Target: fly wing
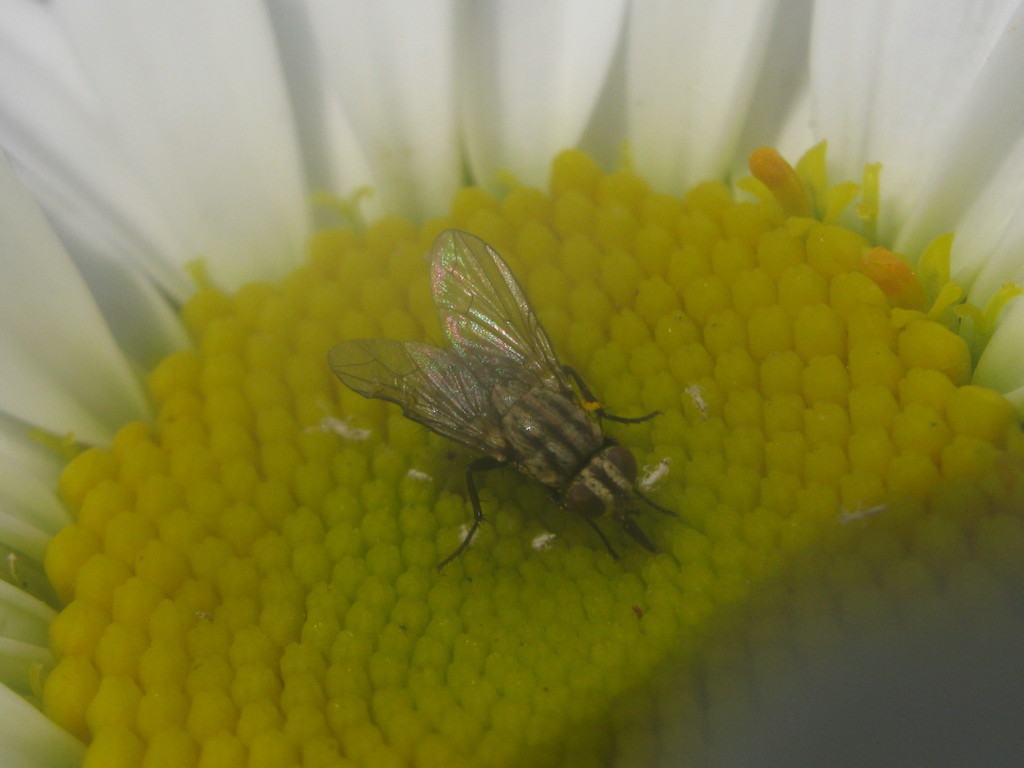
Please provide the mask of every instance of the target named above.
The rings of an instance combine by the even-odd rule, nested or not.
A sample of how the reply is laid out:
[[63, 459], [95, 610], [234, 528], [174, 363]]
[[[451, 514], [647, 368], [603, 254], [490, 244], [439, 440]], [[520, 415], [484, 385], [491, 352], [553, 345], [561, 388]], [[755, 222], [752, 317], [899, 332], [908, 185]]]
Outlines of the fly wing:
[[446, 230], [436, 238], [432, 252], [432, 288], [442, 327], [454, 349], [466, 358], [479, 360], [486, 365], [526, 371], [546, 379], [552, 378], [565, 388], [570, 386], [544, 329], [507, 264], [494, 250], [478, 237], [459, 230]]
[[500, 460], [505, 458], [505, 442], [500, 427], [500, 417], [488, 400], [489, 387], [461, 356], [451, 349], [443, 349], [427, 344], [379, 339], [359, 339], [340, 342], [329, 353], [329, 365], [345, 385], [365, 397], [386, 400], [401, 406], [407, 417], [444, 436], [471, 447]]

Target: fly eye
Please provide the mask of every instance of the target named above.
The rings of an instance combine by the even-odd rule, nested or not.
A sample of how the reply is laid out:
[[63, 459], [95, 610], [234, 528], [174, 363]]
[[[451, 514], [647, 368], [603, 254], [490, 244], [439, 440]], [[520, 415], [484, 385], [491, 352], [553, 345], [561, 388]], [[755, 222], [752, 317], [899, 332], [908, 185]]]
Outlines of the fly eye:
[[605, 510], [605, 505], [601, 498], [597, 495], [583, 482], [576, 482], [571, 485], [566, 493], [564, 503], [566, 508], [586, 518], [595, 518], [601, 516]]
[[635, 457], [629, 449], [620, 445], [613, 445], [606, 450], [606, 456], [630, 483], [635, 482], [638, 472], [637, 463]]

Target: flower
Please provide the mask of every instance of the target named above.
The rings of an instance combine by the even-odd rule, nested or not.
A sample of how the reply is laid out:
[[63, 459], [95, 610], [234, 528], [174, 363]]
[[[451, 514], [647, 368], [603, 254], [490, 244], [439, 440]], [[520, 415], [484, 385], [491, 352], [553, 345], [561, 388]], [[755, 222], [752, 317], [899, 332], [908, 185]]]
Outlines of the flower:
[[[601, 764], [716, 753], [723, 733], [757, 733], [740, 709], [751, 699], [747, 674], [783, 700], [798, 652], [832, 664], [822, 679], [843, 681], [879, 658], [913, 659], [921, 646], [876, 642], [871, 632], [905, 623], [949, 657], [951, 630], [968, 617], [1005, 660], [998, 632], [1016, 638], [1023, 525], [1020, 516], [1021, 307], [1000, 286], [1020, 279], [1017, 7], [810, 4], [520, 5], [236, 4], [11, 4], [1, 27], [0, 141], [12, 164], [3, 174], [5, 375], [1, 390], [7, 474], [4, 697], [14, 713], [0, 742], [21, 764], [330, 764]], [[617, 564], [531, 485], [508, 473], [485, 480], [493, 528], [439, 576], [432, 568], [469, 516], [450, 448], [386, 408], [341, 391], [321, 361], [339, 334], [438, 339], [419, 258], [439, 228], [471, 228], [509, 256], [557, 345], [608, 403], [664, 408], [663, 418], [614, 432], [647, 462], [672, 458], [657, 497], [681, 517], [650, 522], [662, 554], [631, 550]], [[750, 150], [769, 142], [791, 158], [827, 138], [828, 166], [813, 152], [794, 168], [771, 155], [731, 189]], [[312, 226], [308, 194], [326, 187], [352, 227]], [[802, 718], [816, 676], [792, 697]], [[540, 192], [554, 156], [550, 193]]]

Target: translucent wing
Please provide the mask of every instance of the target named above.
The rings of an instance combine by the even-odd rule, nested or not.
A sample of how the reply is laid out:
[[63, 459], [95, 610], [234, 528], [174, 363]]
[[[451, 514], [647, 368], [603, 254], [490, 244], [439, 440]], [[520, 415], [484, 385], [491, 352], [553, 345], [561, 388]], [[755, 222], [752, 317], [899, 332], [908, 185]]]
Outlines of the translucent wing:
[[470, 233], [447, 229], [436, 238], [432, 252], [432, 288], [442, 327], [453, 347], [463, 356], [489, 365], [518, 368], [546, 379], [553, 379], [566, 389], [570, 387], [545, 330], [535, 315], [520, 286], [505, 261], [485, 242]]
[[500, 460], [505, 460], [506, 444], [500, 428], [500, 418], [487, 398], [491, 384], [481, 381], [481, 372], [470, 368], [464, 359], [453, 350], [420, 343], [373, 339], [344, 340], [329, 352], [329, 365], [345, 385], [363, 396], [392, 402], [402, 407], [406, 417], [440, 434]]

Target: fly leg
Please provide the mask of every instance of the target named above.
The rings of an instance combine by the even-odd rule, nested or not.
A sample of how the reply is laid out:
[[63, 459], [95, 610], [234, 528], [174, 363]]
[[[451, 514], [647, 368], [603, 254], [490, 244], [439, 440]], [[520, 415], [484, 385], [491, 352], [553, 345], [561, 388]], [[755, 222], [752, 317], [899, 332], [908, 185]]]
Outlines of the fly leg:
[[504, 463], [490, 457], [481, 457], [468, 465], [465, 472], [467, 488], [469, 494], [474, 516], [473, 522], [459, 546], [447, 557], [436, 566], [438, 571], [461, 554], [469, 545], [480, 525], [485, 519], [482, 512], [479, 497], [474, 478], [474, 473], [494, 469]]
[[601, 405], [580, 375], [571, 367], [563, 364], [562, 369], [574, 382], [583, 396], [584, 400], [583, 406], [585, 410], [596, 412], [600, 418], [620, 423], [640, 423], [651, 419], [662, 413], [657, 410], [640, 417], [623, 417], [608, 413]]
[[604, 533], [594, 520], [588, 517], [586, 521], [596, 532], [604, 544], [607, 550], [614, 560], [619, 561], [620, 557], [616, 551], [612, 546]]
[[647, 550], [657, 554], [658, 550], [646, 535], [636, 524], [632, 519], [623, 515], [618, 517], [618, 521], [627, 534], [631, 537]]
[[658, 504], [642, 493], [638, 490], [634, 489], [633, 493], [638, 498], [660, 513], [674, 517], [678, 517], [678, 514], [674, 511]]
[[[602, 530], [592, 518], [588, 517], [582, 517], [595, 531], [600, 538], [609, 553], [616, 561], [620, 560], [620, 557]], [[548, 487], [549, 494], [554, 502], [562, 507], [562, 500], [558, 492]]]

